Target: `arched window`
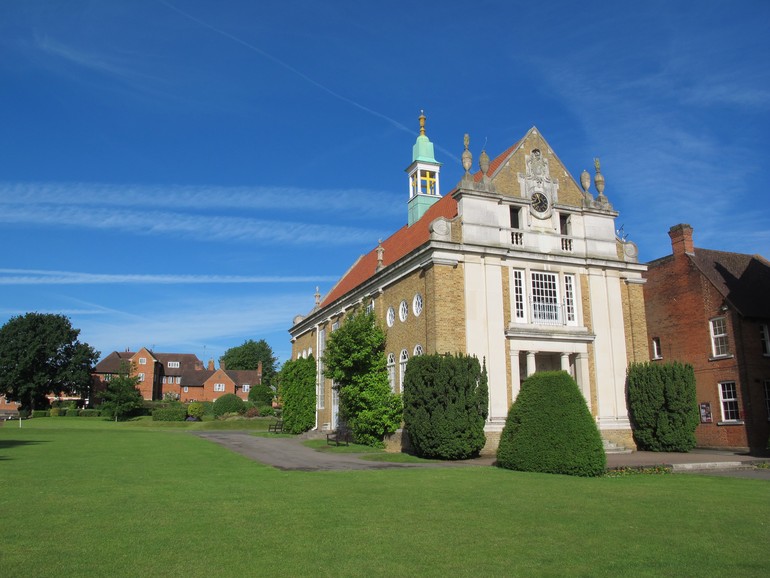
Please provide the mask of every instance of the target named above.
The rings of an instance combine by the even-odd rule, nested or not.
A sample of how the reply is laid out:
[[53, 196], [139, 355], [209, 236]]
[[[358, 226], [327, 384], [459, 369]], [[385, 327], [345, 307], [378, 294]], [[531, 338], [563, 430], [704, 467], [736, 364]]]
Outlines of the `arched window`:
[[388, 308], [386, 319], [388, 327], [392, 327], [395, 321], [395, 312], [393, 307], [392, 306]]
[[389, 353], [387, 359], [387, 366], [388, 378], [390, 386], [392, 392], [396, 391], [395, 358], [394, 353]]
[[423, 350], [421, 345], [419, 344], [417, 344], [414, 349], [413, 354], [415, 357], [423, 354]]
[[420, 293], [416, 293], [413, 299], [412, 309], [415, 316], [417, 317], [421, 314], [423, 307], [423, 299]]
[[407, 350], [403, 349], [400, 354], [399, 363], [399, 381], [402, 394], [404, 387], [404, 377], [409, 356]]
[[405, 322], [408, 316], [409, 307], [406, 301], [402, 300], [400, 304], [399, 313], [399, 317], [401, 322]]

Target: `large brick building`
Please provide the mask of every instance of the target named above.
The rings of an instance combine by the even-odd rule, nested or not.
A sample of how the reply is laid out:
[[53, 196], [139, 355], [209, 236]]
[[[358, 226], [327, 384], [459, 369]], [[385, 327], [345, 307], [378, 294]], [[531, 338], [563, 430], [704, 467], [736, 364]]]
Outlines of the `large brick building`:
[[240, 370], [227, 370], [224, 366], [216, 370], [212, 359], [205, 368], [202, 361], [194, 354], [171, 353], [158, 353], [142, 347], [138, 352], [127, 351], [123, 352], [114, 351], [103, 359], [96, 365], [92, 374], [97, 391], [103, 388], [112, 376], [122, 371], [123, 366], [127, 365], [133, 375], [139, 378], [138, 388], [145, 400], [162, 399], [168, 392], [184, 402], [197, 401], [213, 401], [226, 393], [234, 393], [246, 401], [251, 387], [261, 383], [262, 375], [261, 361], [257, 370], [250, 371]]
[[590, 191], [591, 177], [585, 170], [578, 185], [536, 128], [492, 161], [482, 150], [478, 172], [472, 175], [467, 136], [463, 156], [464, 177], [454, 190], [442, 197], [440, 187], [440, 169], [422, 119], [408, 172], [408, 224], [359, 259], [323, 298], [317, 293], [315, 307], [308, 315], [296, 317], [291, 331], [294, 357], [313, 353], [318, 361], [317, 396], [317, 428], [335, 428], [339, 401], [330, 381], [323, 379], [321, 360], [327, 338], [349, 312], [370, 307], [386, 328], [388, 368], [392, 389], [400, 392], [408, 358], [425, 353], [462, 352], [486, 360], [490, 389], [486, 452], [495, 448], [509, 409], [524, 378], [538, 370], [564, 369], [571, 373], [579, 385], [605, 440], [633, 447], [625, 395], [625, 379], [628, 362], [648, 359], [642, 288], [644, 266], [638, 263], [636, 245], [617, 238], [614, 220], [617, 215], [604, 193], [604, 179], [596, 160], [596, 198]]
[[770, 263], [761, 256], [694, 248], [692, 228], [684, 223], [670, 228], [672, 254], [649, 263], [645, 295], [648, 330], [653, 360], [686, 362], [694, 366], [701, 422], [695, 431], [698, 446], [763, 449], [767, 445], [770, 413]]

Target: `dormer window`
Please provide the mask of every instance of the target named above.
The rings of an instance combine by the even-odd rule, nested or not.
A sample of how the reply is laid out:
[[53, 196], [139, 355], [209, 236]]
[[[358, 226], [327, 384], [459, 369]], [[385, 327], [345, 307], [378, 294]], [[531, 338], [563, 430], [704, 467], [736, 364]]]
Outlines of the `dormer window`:
[[180, 362], [178, 361], [169, 361], [167, 365], [169, 369], [170, 368], [179, 368], [180, 366]]

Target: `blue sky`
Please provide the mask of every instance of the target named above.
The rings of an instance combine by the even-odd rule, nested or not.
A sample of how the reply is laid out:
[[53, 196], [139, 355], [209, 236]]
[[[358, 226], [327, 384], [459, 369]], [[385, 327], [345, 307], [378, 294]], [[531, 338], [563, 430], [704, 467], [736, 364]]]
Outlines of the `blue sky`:
[[81, 331], [81, 338], [102, 352], [147, 346], [159, 351], [195, 353], [205, 361], [248, 339], [267, 339], [282, 362], [290, 356], [288, 329], [295, 315], [310, 311], [316, 286], [325, 294], [354, 261], [406, 222], [407, 175], [421, 108], [442, 169], [442, 191], [447, 192], [460, 180], [464, 132], [469, 134], [475, 159], [484, 145], [493, 158], [536, 125], [575, 178], [600, 156], [608, 197], [620, 214], [617, 223], [639, 247], [644, 262], [670, 253], [669, 227], [682, 221], [693, 225], [696, 246], [770, 256], [770, 33], [770, 1], [730, 2], [420, 2], [189, 0], [9, 0], [0, 4], [0, 322], [29, 311], [64, 313]]

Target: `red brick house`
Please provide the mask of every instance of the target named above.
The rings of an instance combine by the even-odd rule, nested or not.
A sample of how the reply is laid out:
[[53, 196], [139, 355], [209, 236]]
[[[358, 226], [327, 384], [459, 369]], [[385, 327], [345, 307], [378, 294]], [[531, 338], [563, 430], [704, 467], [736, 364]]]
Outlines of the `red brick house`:
[[236, 394], [246, 402], [252, 386], [261, 384], [262, 376], [261, 362], [257, 370], [227, 370], [221, 367], [217, 370], [213, 370], [213, 361], [210, 361], [208, 369], [192, 371], [184, 373], [177, 391], [182, 402], [203, 401], [213, 401], [225, 394]]
[[103, 388], [105, 383], [114, 375], [120, 372], [123, 364], [127, 363], [131, 366], [132, 374], [140, 377], [138, 387], [145, 400], [161, 399], [167, 391], [177, 392], [183, 373], [205, 369], [203, 363], [195, 354], [171, 353], [156, 353], [146, 348], [142, 348], [137, 352], [126, 351], [122, 352], [114, 351], [96, 365], [92, 374], [96, 389]]
[[686, 362], [694, 366], [701, 421], [695, 432], [700, 447], [766, 449], [768, 441], [770, 416], [770, 262], [761, 256], [694, 248], [691, 226], [680, 223], [669, 230], [673, 254], [648, 263], [644, 293], [650, 351], [653, 360]]

